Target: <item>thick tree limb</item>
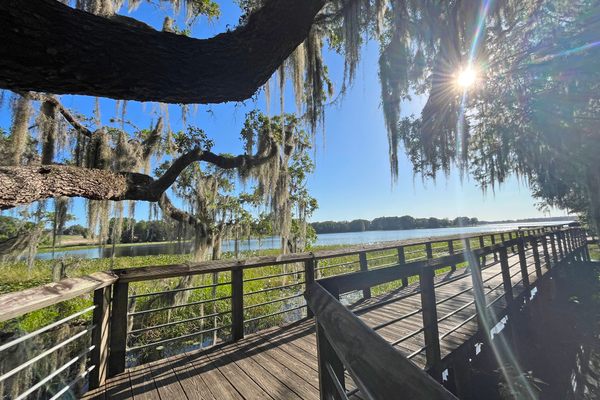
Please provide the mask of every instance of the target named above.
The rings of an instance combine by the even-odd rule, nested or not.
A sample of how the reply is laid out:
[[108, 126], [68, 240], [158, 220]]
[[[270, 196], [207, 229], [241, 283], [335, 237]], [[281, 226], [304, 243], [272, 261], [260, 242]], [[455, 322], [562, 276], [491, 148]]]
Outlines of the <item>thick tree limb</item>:
[[155, 191], [162, 193], [173, 184], [179, 175], [186, 167], [194, 162], [198, 162], [203, 161], [208, 162], [222, 169], [246, 169], [256, 167], [265, 163], [277, 155], [278, 150], [276, 145], [272, 143], [270, 152], [265, 156], [240, 155], [233, 157], [222, 156], [208, 151], [203, 151], [197, 148], [181, 156], [173, 162], [167, 170], [153, 185]]
[[[138, 200], [155, 202], [160, 200], [162, 195], [173, 183], [184, 168], [195, 162], [206, 161], [224, 169], [255, 167], [267, 162], [273, 157], [277, 156], [277, 148], [274, 144], [270, 153], [264, 157], [243, 155], [233, 157], [221, 156], [216, 154], [195, 149], [183, 155], [174, 161], [172, 165], [158, 180], [147, 175], [133, 172], [115, 172], [104, 170], [62, 165], [22, 166], [10, 166], [0, 167], [0, 209], [6, 209], [48, 198], [54, 198], [62, 196], [71, 197], [81, 197], [94, 200]], [[27, 181], [27, 185], [22, 184]]]
[[16, 91], [80, 94], [114, 98], [173, 103], [215, 103], [244, 100], [252, 96], [307, 36], [316, 15], [326, 0], [267, 0], [264, 6], [252, 15], [246, 25], [208, 39], [201, 40], [126, 24], [73, 9], [55, 0], [1, 0], [0, 5], [0, 41], [0, 87]]
[[18, 166], [0, 167], [0, 209], [6, 209], [48, 198], [53, 198], [62, 196], [73, 197], [82, 197], [95, 200], [142, 200], [147, 197], [152, 198], [147, 189], [154, 180], [147, 175], [132, 173], [114, 173], [110, 171], [60, 165], [44, 165], [42, 166]]

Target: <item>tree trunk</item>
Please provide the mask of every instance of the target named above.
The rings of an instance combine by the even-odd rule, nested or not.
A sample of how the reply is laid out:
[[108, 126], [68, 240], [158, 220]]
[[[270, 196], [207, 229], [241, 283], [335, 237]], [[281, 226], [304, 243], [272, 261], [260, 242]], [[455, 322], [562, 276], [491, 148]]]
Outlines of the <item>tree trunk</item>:
[[201, 231], [205, 230], [200, 227], [196, 226], [195, 229], [194, 243], [193, 252], [193, 261], [204, 261], [208, 259], [209, 251], [211, 247], [211, 239], [207, 233]]
[[156, 179], [144, 174], [132, 172], [113, 172], [105, 170], [63, 165], [50, 165], [6, 166], [0, 168], [0, 210], [14, 207], [23, 204], [29, 204], [35, 201], [63, 196], [68, 197], [82, 197], [93, 200], [125, 200], [162, 201], [161, 208], [169, 207], [174, 209], [163, 194], [168, 189], [187, 166], [195, 162], [205, 161], [224, 169], [252, 168], [267, 162], [278, 155], [277, 147], [273, 143], [268, 155], [239, 155], [235, 157], [223, 156], [196, 148], [178, 157], [161, 177]]
[[219, 260], [221, 257], [222, 244], [221, 239], [221, 234], [215, 234], [217, 235], [213, 235], [212, 246], [212, 260]]
[[229, 101], [241, 101], [251, 97], [270, 77], [284, 61], [307, 36], [316, 15], [324, 4], [324, 0], [270, 0], [249, 18], [247, 24], [209, 39], [195, 39], [167, 32], [159, 32], [134, 20], [128, 23], [121, 22], [124, 17], [109, 19], [71, 8], [56, 0], [1, 0], [0, 5], [0, 75], [0, 87], [16, 91], [31, 91], [61, 94], [77, 94], [143, 101], [156, 101], [168, 103], [219, 103]]

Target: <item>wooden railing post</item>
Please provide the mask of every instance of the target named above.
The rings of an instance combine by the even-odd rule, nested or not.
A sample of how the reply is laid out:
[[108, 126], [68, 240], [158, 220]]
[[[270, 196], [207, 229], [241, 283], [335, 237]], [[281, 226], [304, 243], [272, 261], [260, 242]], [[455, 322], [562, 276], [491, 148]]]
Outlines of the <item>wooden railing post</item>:
[[[453, 240], [449, 240], [447, 241], [448, 245], [448, 251], [450, 255], [453, 255], [454, 253], [454, 249]], [[456, 264], [451, 264], [450, 267], [451, 267], [451, 271], [456, 271]]]
[[530, 239], [534, 259], [536, 274], [538, 279], [542, 277], [541, 263], [538, 246], [538, 240], [535, 236]]
[[110, 324], [110, 339], [109, 368], [109, 376], [112, 377], [125, 371], [126, 357], [128, 318], [128, 296], [129, 284], [126, 282], [117, 282], [113, 287], [112, 302]]
[[[308, 287], [311, 283], [315, 282], [315, 268], [317, 264], [317, 261], [314, 257], [313, 259], [309, 259], [304, 262], [305, 287]], [[307, 304], [307, 318], [311, 318], [315, 315]]]
[[558, 233], [559, 251], [561, 254], [561, 261], [563, 261], [566, 257], [568, 253], [568, 251], [566, 245], [564, 231], [560, 230]]
[[499, 249], [499, 254], [501, 269], [503, 283], [503, 287], [505, 294], [505, 299], [509, 309], [513, 300], [513, 296], [512, 283], [510, 269], [508, 262], [508, 258], [506, 246]]
[[[336, 389], [333, 377], [331, 376], [331, 372], [333, 372], [344, 389], [344, 369], [341, 361], [330, 344], [322, 327], [318, 322], [318, 317], [316, 323], [316, 336], [317, 342], [318, 364], [319, 381], [320, 399], [325, 400], [336, 399], [334, 400], [341, 399]], [[331, 369], [329, 371], [328, 364]]]
[[427, 242], [425, 245], [426, 254], [426, 258], [428, 259], [432, 259], [433, 257], [432, 247], [432, 243], [431, 242]]
[[524, 238], [519, 238], [517, 245], [519, 260], [520, 266], [523, 282], [524, 287], [527, 289], [530, 287], [529, 276], [527, 268], [527, 261], [525, 257], [524, 244]]
[[551, 269], [551, 261], [549, 252], [548, 247], [547, 238], [544, 232], [544, 236], [541, 237], [542, 244], [543, 248], [544, 257], [546, 265], [546, 269], [549, 270]]
[[561, 238], [561, 232], [559, 231], [558, 230], [555, 234], [556, 241], [558, 246], [559, 255], [559, 259], [561, 262], [564, 258], [564, 255], [563, 246]]
[[570, 235], [572, 254], [573, 256], [576, 261], [581, 261], [579, 251], [577, 231], [577, 228], [574, 228], [570, 230]]
[[[526, 237], [527, 230], [522, 229], [524, 230], [519, 230], [517, 234], [518, 234], [518, 237], [522, 238], [520, 239], [525, 239]], [[525, 240], [523, 242], [524, 249], [527, 250], [528, 248], [528, 242]]]
[[588, 249], [587, 243], [587, 239], [586, 234], [584, 230], [580, 228], [578, 228], [576, 233], [578, 253], [580, 254], [580, 258], [581, 262], [586, 261], [586, 253]]
[[[491, 242], [492, 246], [496, 244], [495, 236], [493, 233], [491, 236], [490, 234]], [[493, 253], [494, 261], [498, 261], [498, 252], [494, 250]]]
[[551, 244], [552, 256], [554, 263], [554, 264], [558, 263], [558, 255], [556, 246], [555, 233], [554, 231], [549, 234]]
[[232, 339], [235, 341], [242, 339], [244, 336], [244, 325], [243, 302], [243, 270], [240, 268], [234, 268], [231, 273], [231, 284], [232, 296], [231, 300], [232, 306]]
[[[406, 262], [405, 258], [405, 254], [404, 247], [401, 246], [397, 248], [398, 256], [398, 262], [400, 266], [404, 265]], [[408, 285], [408, 278], [404, 277], [406, 278], [402, 278], [402, 283], [403, 287], [409, 286]]]
[[89, 384], [91, 389], [97, 388], [105, 384], [108, 373], [109, 332], [110, 326], [110, 292], [111, 286], [94, 290], [93, 300], [95, 307], [93, 314], [93, 324], [96, 326], [92, 333], [92, 343], [94, 347], [91, 353], [91, 363], [95, 368], [90, 372], [90, 377]]
[[[363, 271], [368, 271], [368, 262], [366, 252], [360, 252], [359, 255], [360, 270]], [[371, 290], [370, 288], [367, 288], [363, 289], [363, 298], [367, 299], [372, 297], [371, 296]]]
[[[482, 235], [478, 237], [479, 241], [479, 248], [481, 248], [485, 247], [485, 244], [483, 236]], [[484, 253], [481, 257], [481, 261], [480, 262], [482, 266], [485, 266], [486, 264], [486, 256]]]
[[466, 253], [469, 264], [475, 303], [477, 316], [478, 327], [481, 332], [484, 332], [485, 337], [489, 338], [489, 331], [486, 327], [485, 321], [486, 315], [486, 302], [482, 277], [481, 266], [478, 258], [471, 252], [470, 248], [468, 248]]
[[[513, 243], [511, 246], [511, 250], [514, 254], [516, 252], [515, 249], [515, 247]], [[509, 240], [512, 240], [513, 238], [513, 232], [511, 232], [513, 231], [509, 232]], [[518, 237], [517, 236], [515, 233], [514, 237], [515, 236], [514, 238]]]
[[439, 382], [441, 381], [441, 356], [440, 349], [437, 311], [436, 306], [436, 300], [434, 282], [434, 271], [432, 267], [423, 266], [420, 271], [420, 287], [422, 314], [424, 331], [424, 335], [426, 351], [426, 364], [425, 368], [434, 379]]

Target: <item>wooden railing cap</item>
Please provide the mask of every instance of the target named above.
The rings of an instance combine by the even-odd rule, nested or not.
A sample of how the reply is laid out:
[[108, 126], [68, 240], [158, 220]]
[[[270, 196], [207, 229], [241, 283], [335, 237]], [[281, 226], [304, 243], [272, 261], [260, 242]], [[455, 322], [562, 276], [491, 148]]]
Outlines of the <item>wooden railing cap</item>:
[[0, 295], [0, 322], [21, 316], [27, 313], [62, 302], [110, 285], [117, 281], [118, 276], [111, 272], [97, 272], [87, 276], [75, 278], [69, 278], [28, 289], [17, 292]]
[[271, 256], [266, 256], [243, 259], [209, 261], [159, 266], [142, 267], [112, 270], [119, 276], [119, 280], [123, 282], [131, 282], [158, 279], [215, 272], [229, 271], [238, 268], [254, 268], [272, 265], [309, 261], [315, 259], [324, 259], [358, 254], [370, 251], [390, 250], [394, 248], [444, 242], [450, 240], [456, 240], [477, 238], [483, 235], [493, 235], [499, 232], [484, 232], [471, 235], [451, 235], [425, 239], [421, 238], [395, 241], [391, 241], [373, 244], [352, 246], [339, 249]]

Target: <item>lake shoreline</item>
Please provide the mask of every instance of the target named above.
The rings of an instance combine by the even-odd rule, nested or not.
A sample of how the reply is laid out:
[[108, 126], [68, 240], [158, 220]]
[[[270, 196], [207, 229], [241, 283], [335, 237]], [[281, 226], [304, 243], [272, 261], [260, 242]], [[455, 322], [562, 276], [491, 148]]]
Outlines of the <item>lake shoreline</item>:
[[[472, 225], [446, 227], [438, 228], [418, 228], [390, 230], [376, 230], [354, 231], [319, 233], [316, 235], [362, 234], [374, 233], [381, 232], [414, 231], [441, 229], [457, 229], [485, 227], [499, 225], [511, 225], [530, 226], [534, 225], [539, 226], [573, 222], [573, 219], [566, 219], [564, 220], [537, 222], [523, 222], [519, 221], [509, 222], [489, 222]], [[108, 244], [101, 245], [93, 242], [88, 239], [81, 237], [81, 243], [74, 244], [56, 245], [54, 251], [81, 250], [102, 247], [109, 248], [114, 245]], [[188, 243], [192, 240], [172, 240], [170, 241], [146, 242], [116, 243], [114, 247], [154, 245], [163, 245], [179, 243]], [[264, 242], [271, 240], [279, 240], [279, 236], [268, 236], [262, 237], [254, 236], [250, 236], [250, 240], [260, 240]], [[52, 246], [43, 246], [38, 249], [38, 253], [49, 253], [53, 251]], [[248, 241], [248, 237], [239, 240], [240, 243]]]
[[[403, 240], [432, 238], [456, 235], [472, 235], [483, 234], [487, 232], [503, 232], [529, 226], [555, 225], [557, 223], [549, 223], [545, 224], [535, 223], [526, 224], [522, 223], [511, 223], [509, 224], [484, 224], [467, 227], [437, 228], [432, 229], [424, 228], [405, 230], [371, 231], [319, 234], [316, 241], [312, 247], [327, 246], [347, 246], [362, 245]], [[122, 243], [114, 245], [114, 257], [141, 256], [147, 256], [163, 254], [185, 254], [191, 251], [191, 241], [170, 241], [162, 242]], [[93, 258], [108, 258], [113, 256], [113, 244], [101, 246], [95, 245], [56, 247], [54, 251], [54, 258], [68, 257]], [[276, 236], [259, 238], [245, 238], [238, 241], [238, 248], [240, 252], [279, 249], [280, 239]], [[38, 253], [36, 259], [52, 259], [53, 252], [51, 248], [43, 248]], [[234, 240], [225, 240], [222, 244], [222, 252], [232, 252], [236, 249]], [[569, 221], [561, 221], [562, 224]]]

